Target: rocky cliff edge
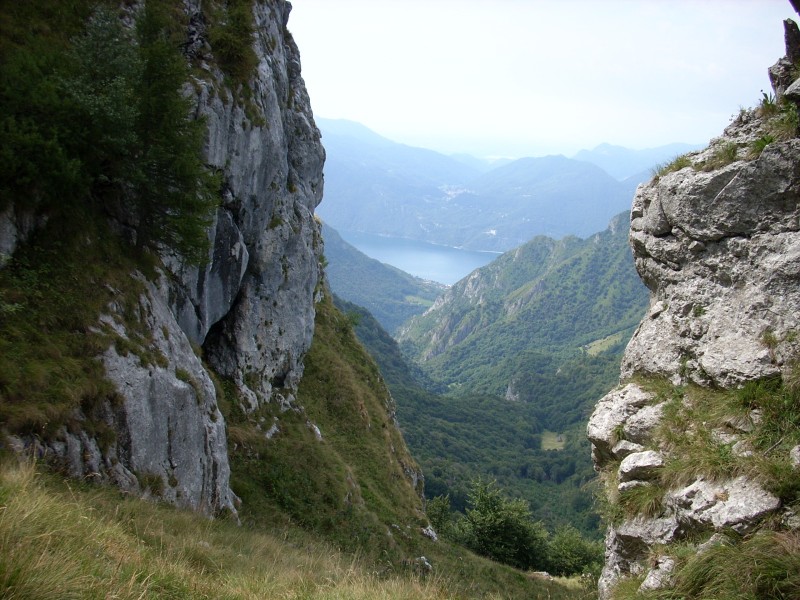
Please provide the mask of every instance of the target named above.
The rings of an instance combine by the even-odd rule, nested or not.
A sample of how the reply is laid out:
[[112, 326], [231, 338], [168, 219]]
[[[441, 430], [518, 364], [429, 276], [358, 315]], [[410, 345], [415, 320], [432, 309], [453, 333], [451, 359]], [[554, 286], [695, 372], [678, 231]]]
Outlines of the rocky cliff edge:
[[[156, 281], [146, 281], [136, 307], [113, 301], [97, 326], [124, 340], [135, 337], [128, 324], [131, 311], [149, 334], [148, 351], [163, 360], [143, 361], [134, 353], [120, 353], [113, 344], [102, 357], [107, 376], [119, 392], [115, 399], [95, 408], [91, 419], [100, 419], [116, 433], [113, 444], [100, 444], [89, 430], [76, 425], [90, 418], [79, 409], [53, 440], [11, 436], [10, 444], [18, 450], [56, 458], [72, 476], [111, 482], [132, 493], [155, 496], [211, 515], [225, 509], [235, 511], [235, 496], [230, 489], [225, 426], [209, 371], [199, 357], [202, 353], [215, 371], [233, 382], [247, 411], [271, 401], [291, 409], [314, 330], [315, 301], [321, 276], [322, 241], [313, 211], [321, 199], [324, 153], [300, 70], [299, 52], [286, 26], [292, 5], [282, 0], [262, 0], [252, 3], [256, 67], [246, 83], [248, 95], [228, 80], [219, 67], [209, 40], [208, 14], [197, 0], [185, 0], [181, 5], [187, 25], [184, 52], [197, 69], [186, 93], [196, 97], [196, 115], [207, 122], [206, 162], [223, 174], [223, 200], [208, 234], [212, 242], [208, 262], [203, 268], [187, 267], [173, 257], [163, 256], [164, 268]], [[0, 216], [0, 249], [7, 257], [44, 222], [35, 215], [25, 214], [11, 205]], [[138, 4], [126, 3], [132, 15]]]
[[[768, 519], [773, 529], [796, 530], [799, 521], [791, 504], [796, 500], [775, 475], [798, 478], [798, 429], [766, 421], [787, 421], [787, 414], [773, 414], [764, 387], [789, 398], [779, 382], [789, 383], [797, 356], [800, 313], [800, 141], [797, 137], [796, 67], [799, 50], [797, 25], [786, 21], [787, 55], [769, 70], [775, 94], [765, 94], [759, 108], [742, 111], [706, 149], [679, 157], [637, 190], [631, 210], [630, 242], [638, 272], [651, 292], [650, 309], [628, 344], [621, 366], [621, 385], [599, 401], [587, 427], [595, 464], [605, 482], [610, 525], [607, 532], [605, 565], [600, 582], [600, 596], [607, 599], [620, 581], [633, 581], [640, 592], [673, 586], [682, 563], [673, 549], [679, 542], [699, 554], [724, 541], [722, 534], [750, 535]], [[782, 435], [767, 433], [783, 426]]]

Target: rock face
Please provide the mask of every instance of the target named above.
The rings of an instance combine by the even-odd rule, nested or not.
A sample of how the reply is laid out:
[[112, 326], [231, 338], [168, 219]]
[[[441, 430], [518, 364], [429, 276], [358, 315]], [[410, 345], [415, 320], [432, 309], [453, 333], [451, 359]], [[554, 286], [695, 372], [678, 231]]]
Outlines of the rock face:
[[[253, 94], [252, 107], [234, 101], [233, 92], [222, 85], [222, 74], [203, 60], [208, 77], [198, 82], [198, 114], [208, 122], [208, 162], [225, 173], [226, 192], [215, 230], [213, 257], [204, 272], [181, 272], [187, 292], [179, 306], [183, 326], [197, 342], [202, 344], [214, 368], [234, 381], [252, 409], [276, 395], [289, 404], [302, 374], [302, 358], [311, 344], [314, 322], [314, 296], [320, 277], [321, 235], [312, 213], [322, 197], [324, 152], [301, 75], [298, 49], [286, 27], [291, 6], [287, 1], [254, 2], [255, 50], [260, 63], [250, 84]], [[203, 24], [199, 0], [187, 3], [191, 23]], [[202, 40], [203, 30], [199, 24], [197, 32]], [[203, 45], [198, 51], [205, 58]], [[192, 308], [197, 318], [191, 319]]]
[[[788, 373], [791, 360], [798, 354], [796, 330], [800, 327], [800, 144], [795, 133], [772, 141], [758, 155], [752, 150], [756, 141], [771, 135], [765, 108], [742, 112], [706, 150], [685, 155], [684, 167], [662, 174], [637, 189], [631, 212], [630, 241], [638, 273], [651, 292], [650, 308], [627, 346], [621, 366], [621, 385], [598, 402], [586, 431], [592, 444], [595, 466], [611, 483], [609, 496], [620, 496], [640, 486], [649, 486], [663, 465], [671, 460], [672, 445], [658, 434], [667, 404], [642, 381], [665, 380], [675, 386], [697, 385], [717, 389], [737, 388], [747, 382]], [[780, 509], [780, 500], [746, 476], [732, 476], [708, 480], [701, 477], [662, 491], [654, 517], [639, 513], [611, 526], [606, 537], [606, 560], [599, 586], [601, 598], [608, 598], [619, 577], [643, 576], [642, 591], [670, 585], [675, 560], [664, 555], [653, 566], [651, 548], [703, 532], [751, 532], [763, 517]], [[754, 453], [742, 438], [757, 424], [761, 414], [754, 410], [748, 419], [732, 418], [710, 434], [713, 443], [743, 460]], [[785, 80], [784, 58], [771, 71], [778, 100], [793, 82]], [[793, 47], [797, 26], [787, 26], [787, 56], [798, 50]], [[697, 430], [707, 427], [706, 422], [687, 425]]]
[[[730, 387], [749, 380], [777, 374], [796, 347], [785, 340], [790, 329], [795, 326], [800, 297], [796, 284], [799, 276], [800, 238], [798, 231], [800, 180], [800, 163], [796, 160], [800, 140], [770, 143], [756, 160], [738, 160], [711, 172], [695, 171], [691, 166], [669, 174], [637, 190], [632, 209], [631, 240], [637, 269], [651, 291], [651, 309], [647, 318], [642, 321], [625, 353], [622, 368], [623, 379], [638, 373], [676, 376], [699, 383]], [[756, 117], [752, 113], [738, 118], [711, 147], [735, 144], [742, 159], [753, 140]], [[691, 158], [699, 163], [705, 159], [702, 153]]]
[[[201, 68], [185, 92], [196, 97], [196, 117], [205, 119], [208, 128], [206, 162], [221, 173], [224, 181], [223, 202], [208, 233], [211, 244], [208, 264], [202, 268], [188, 267], [172, 256], [163, 256], [167, 271], [157, 283], [147, 282], [136, 307], [112, 304], [97, 326], [126, 342], [135, 338], [125, 313], [135, 312], [149, 337], [146, 350], [155, 360], [144, 360], [138, 352], [120, 353], [113, 347], [101, 357], [109, 379], [117, 387], [118, 397], [93, 408], [91, 415], [76, 411], [74, 422], [102, 422], [114, 432], [113, 441], [100, 442], [89, 428], [66, 431], [45, 447], [37, 440], [13, 439], [13, 445], [37, 447], [38, 452], [54, 454], [72, 475], [112, 482], [129, 491], [154, 496], [209, 514], [227, 509], [235, 511], [235, 495], [230, 491], [225, 422], [217, 406], [214, 384], [194, 349], [200, 346], [216, 371], [234, 381], [249, 410], [271, 400], [291, 405], [314, 330], [315, 302], [321, 277], [321, 236], [313, 212], [322, 197], [324, 153], [300, 71], [299, 51], [286, 27], [291, 5], [283, 0], [261, 0], [253, 3], [254, 34], [253, 45], [258, 64], [247, 83], [250, 98], [245, 102], [228, 84], [214, 57], [200, 0], [185, 0], [182, 5], [187, 17], [185, 53]], [[18, 214], [12, 205], [0, 213], [0, 254], [9, 255], [39, 225], [33, 215]]]

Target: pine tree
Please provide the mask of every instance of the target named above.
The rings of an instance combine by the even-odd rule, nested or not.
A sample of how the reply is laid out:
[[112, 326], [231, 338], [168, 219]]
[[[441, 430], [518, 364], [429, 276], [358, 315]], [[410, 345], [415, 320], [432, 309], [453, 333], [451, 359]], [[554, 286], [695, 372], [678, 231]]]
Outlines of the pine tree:
[[191, 102], [180, 92], [188, 76], [187, 65], [177, 46], [170, 38], [168, 4], [161, 0], [148, 0], [137, 25], [137, 33], [142, 70], [137, 92], [139, 102], [136, 129], [138, 141], [137, 168], [134, 178], [134, 200], [140, 220], [137, 243], [143, 246], [161, 242], [191, 262], [201, 262], [207, 257], [208, 247], [207, 230], [211, 223], [217, 200], [218, 181], [204, 165], [201, 152], [205, 127], [203, 121], [191, 118]]

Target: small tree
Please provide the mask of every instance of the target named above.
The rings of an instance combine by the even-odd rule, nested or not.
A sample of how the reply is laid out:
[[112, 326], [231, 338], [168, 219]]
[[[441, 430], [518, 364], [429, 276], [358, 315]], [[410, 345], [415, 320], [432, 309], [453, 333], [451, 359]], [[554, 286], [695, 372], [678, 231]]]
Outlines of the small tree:
[[218, 181], [205, 167], [202, 157], [202, 147], [205, 128], [204, 123], [191, 117], [191, 103], [182, 93], [183, 84], [188, 78], [188, 67], [175, 42], [171, 39], [169, 11], [173, 3], [162, 0], [147, 0], [137, 26], [137, 33], [142, 70], [137, 92], [139, 103], [136, 127], [139, 149], [136, 162], [137, 170], [133, 178], [135, 202], [140, 221], [137, 241], [140, 246], [160, 242], [175, 250], [191, 262], [201, 262], [207, 257], [208, 245], [207, 233], [218, 198]]
[[521, 499], [510, 500], [504, 497], [494, 481], [486, 482], [479, 479], [472, 484], [465, 516], [460, 523], [460, 530], [465, 545], [475, 552], [491, 559], [523, 569], [535, 568], [542, 569], [546, 564], [547, 534], [540, 522], [534, 522], [527, 502]]
[[549, 542], [548, 553], [549, 571], [555, 575], [570, 575], [589, 572], [598, 576], [603, 560], [603, 547], [601, 542], [586, 540], [578, 530], [572, 526], [568, 525], [559, 528], [553, 535]]
[[452, 533], [453, 523], [453, 516], [451, 510], [451, 504], [449, 495], [440, 496], [435, 497], [427, 502], [426, 511], [427, 516], [432, 526], [439, 535], [447, 537]]

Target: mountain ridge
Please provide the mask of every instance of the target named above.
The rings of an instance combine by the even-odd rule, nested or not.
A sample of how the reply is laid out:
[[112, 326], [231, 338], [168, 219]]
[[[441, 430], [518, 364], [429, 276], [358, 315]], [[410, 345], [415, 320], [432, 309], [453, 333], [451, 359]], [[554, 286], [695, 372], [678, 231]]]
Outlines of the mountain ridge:
[[398, 144], [388, 145], [382, 136], [380, 145], [365, 144], [360, 150], [356, 135], [343, 135], [343, 131], [358, 131], [364, 137], [363, 125], [334, 122], [326, 135], [323, 122], [323, 136], [327, 135], [328, 160], [326, 172], [326, 199], [319, 208], [320, 215], [335, 229], [405, 238], [476, 250], [505, 251], [520, 245], [537, 235], [560, 237], [571, 234], [585, 237], [603, 229], [613, 216], [628, 206], [639, 179], [618, 181], [591, 163], [563, 157], [536, 157], [519, 159], [488, 170], [435, 152]]

